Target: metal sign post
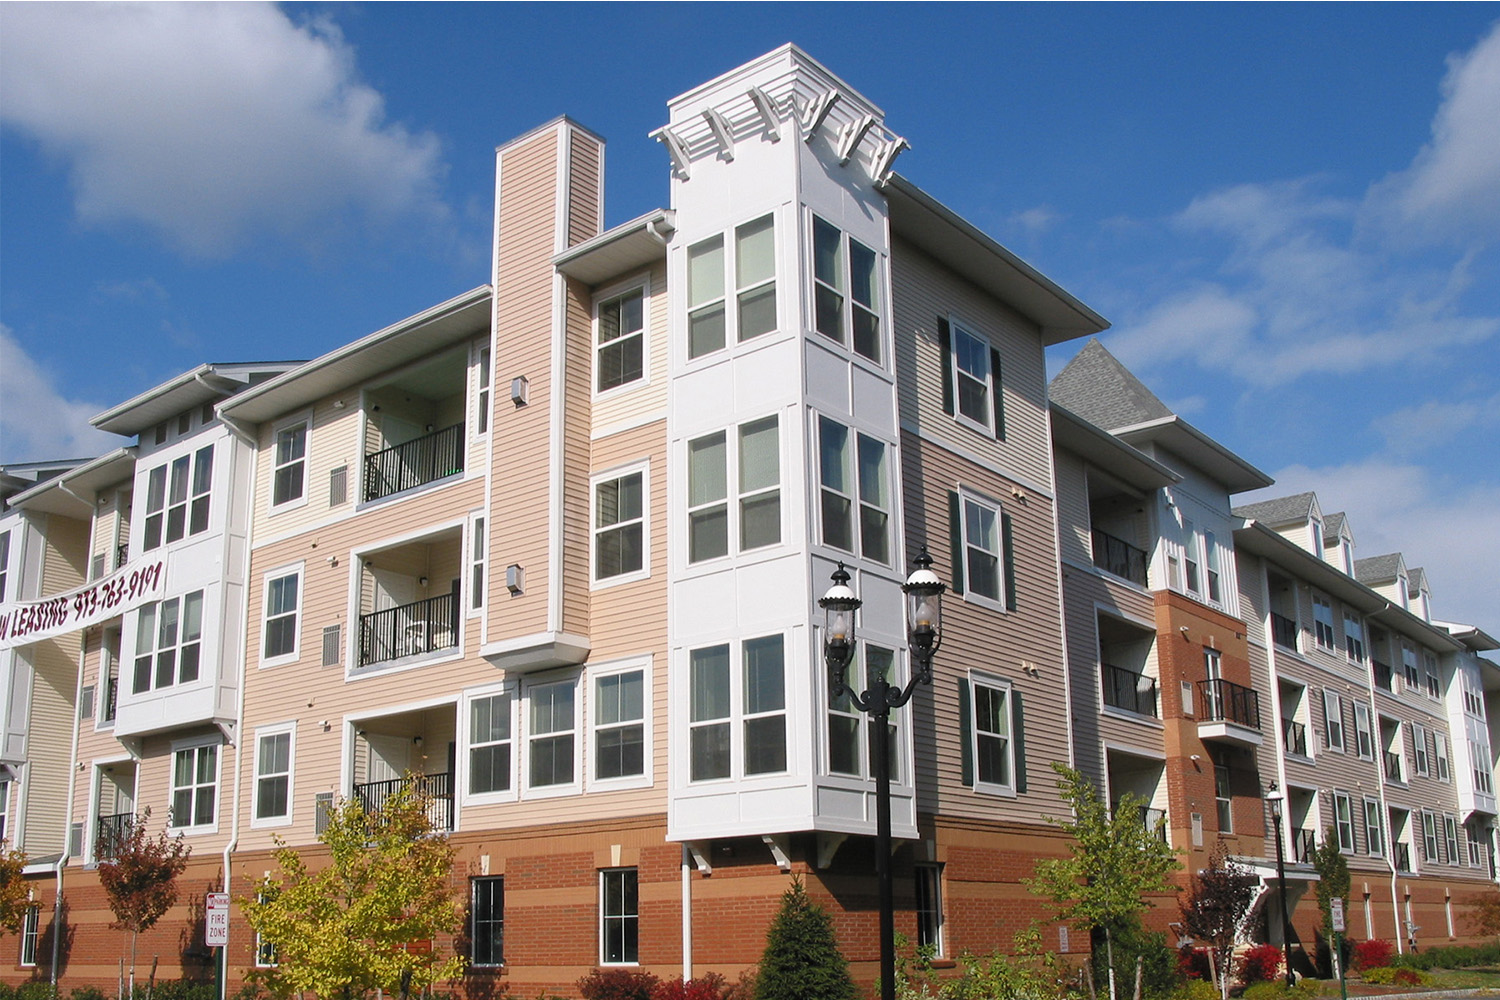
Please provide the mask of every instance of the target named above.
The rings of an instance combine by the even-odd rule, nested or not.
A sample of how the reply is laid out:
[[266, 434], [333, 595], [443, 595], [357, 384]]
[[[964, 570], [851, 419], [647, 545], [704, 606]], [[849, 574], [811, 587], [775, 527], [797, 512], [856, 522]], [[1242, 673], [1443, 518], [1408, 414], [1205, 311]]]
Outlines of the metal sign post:
[[223, 989], [224, 961], [229, 935], [230, 911], [230, 895], [225, 892], [212, 892], [205, 895], [205, 946], [215, 950], [216, 997], [223, 998]]
[[1345, 972], [1342, 957], [1342, 948], [1343, 938], [1346, 928], [1343, 899], [1336, 897], [1330, 900], [1330, 921], [1334, 934], [1333, 953], [1332, 957], [1338, 973], [1342, 1000], [1348, 1000]]

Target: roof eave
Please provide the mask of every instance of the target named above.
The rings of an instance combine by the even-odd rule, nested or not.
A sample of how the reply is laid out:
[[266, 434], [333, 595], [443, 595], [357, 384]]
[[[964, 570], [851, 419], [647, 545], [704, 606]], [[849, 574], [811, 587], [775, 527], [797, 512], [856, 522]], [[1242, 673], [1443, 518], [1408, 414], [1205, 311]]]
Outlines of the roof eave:
[[1181, 476], [1134, 447], [1055, 402], [1051, 402], [1053, 439], [1060, 446], [1074, 452], [1129, 485], [1146, 492], [1181, 482]]
[[666, 258], [667, 239], [675, 230], [675, 210], [657, 209], [631, 220], [556, 255], [552, 262], [560, 273], [593, 286]]
[[9, 502], [11, 507], [77, 518], [91, 516], [94, 504], [85, 496], [97, 494], [100, 488], [128, 479], [133, 475], [135, 456], [134, 447], [122, 447], [84, 463], [65, 473], [47, 480], [12, 497]]
[[1140, 440], [1160, 441], [1167, 448], [1217, 478], [1231, 495], [1274, 485], [1275, 480], [1175, 414], [1170, 416], [1114, 429], [1112, 433], [1131, 443]]

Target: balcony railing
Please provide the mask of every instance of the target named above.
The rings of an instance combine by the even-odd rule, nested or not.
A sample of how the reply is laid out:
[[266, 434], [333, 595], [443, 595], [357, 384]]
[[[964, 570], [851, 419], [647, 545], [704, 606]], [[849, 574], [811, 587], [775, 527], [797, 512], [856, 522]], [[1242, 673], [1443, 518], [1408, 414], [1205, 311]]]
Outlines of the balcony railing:
[[353, 784], [353, 795], [366, 813], [378, 813], [390, 797], [402, 790], [409, 789], [426, 800], [428, 818], [434, 830], [447, 832], [453, 830], [453, 775], [448, 772], [410, 776], [382, 781]]
[[1294, 619], [1272, 612], [1271, 617], [1273, 640], [1278, 645], [1293, 650], [1298, 649], [1298, 630], [1297, 623]]
[[1402, 759], [1400, 754], [1387, 751], [1384, 755], [1384, 769], [1386, 778], [1393, 782], [1404, 782], [1402, 771]]
[[135, 818], [133, 813], [119, 813], [100, 816], [97, 821], [94, 854], [96, 860], [105, 860], [114, 858], [125, 840], [130, 836]]
[[364, 471], [364, 499], [368, 502], [408, 490], [464, 471], [465, 443], [463, 424], [458, 424], [366, 456]]
[[1147, 586], [1147, 557], [1144, 551], [1116, 537], [1097, 529], [1092, 529], [1093, 560], [1097, 567], [1142, 586]]
[[1290, 720], [1284, 722], [1283, 733], [1283, 739], [1284, 749], [1286, 753], [1304, 757], [1307, 756], [1306, 728], [1304, 724]]
[[1410, 845], [1399, 842], [1393, 845], [1393, 861], [1398, 872], [1412, 872]]
[[1143, 715], [1158, 717], [1157, 680], [1138, 673], [1108, 664], [1103, 664], [1104, 697], [1105, 703], [1110, 706]]
[[1375, 682], [1378, 687], [1388, 692], [1394, 693], [1393, 672], [1391, 666], [1378, 661], [1372, 661]]
[[359, 616], [359, 666], [428, 653], [457, 646], [458, 640], [458, 600], [450, 593]]
[[1294, 828], [1291, 832], [1291, 854], [1294, 862], [1303, 863], [1311, 863], [1316, 846], [1315, 833], [1312, 829]]
[[1197, 682], [1198, 700], [1203, 707], [1200, 721], [1223, 721], [1258, 730], [1260, 726], [1258, 691], [1223, 679], [1208, 679]]

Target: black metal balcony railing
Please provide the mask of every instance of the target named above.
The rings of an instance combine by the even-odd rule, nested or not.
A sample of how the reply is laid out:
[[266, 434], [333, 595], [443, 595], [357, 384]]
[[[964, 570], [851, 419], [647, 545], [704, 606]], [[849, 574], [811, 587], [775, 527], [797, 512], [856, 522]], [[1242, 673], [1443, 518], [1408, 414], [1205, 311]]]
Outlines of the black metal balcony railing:
[[1147, 716], [1158, 717], [1157, 680], [1138, 673], [1108, 664], [1103, 664], [1104, 700], [1107, 705]]
[[1208, 679], [1197, 682], [1198, 701], [1203, 707], [1200, 721], [1225, 721], [1257, 730], [1261, 727], [1257, 691], [1223, 679]]
[[458, 600], [451, 593], [359, 616], [359, 666], [423, 654], [456, 646], [458, 642]]
[[1298, 647], [1298, 627], [1294, 619], [1272, 612], [1271, 617], [1273, 640], [1278, 645], [1295, 651]]
[[1402, 761], [1400, 754], [1387, 751], [1384, 755], [1384, 766], [1386, 778], [1393, 782], [1403, 782]]
[[464, 471], [464, 424], [457, 424], [365, 456], [364, 479], [364, 499], [368, 502], [408, 490]]
[[1142, 586], [1147, 586], [1147, 556], [1144, 551], [1116, 537], [1097, 529], [1092, 529], [1093, 560], [1097, 567]]
[[1291, 854], [1294, 862], [1303, 863], [1311, 863], [1316, 846], [1315, 833], [1312, 829], [1294, 828], [1291, 832]]
[[1393, 669], [1388, 665], [1377, 660], [1372, 663], [1376, 686], [1386, 691], [1394, 693]]
[[1411, 872], [1411, 853], [1409, 844], [1399, 843], [1393, 844], [1393, 860], [1397, 871], [1404, 872]]
[[447, 771], [443, 773], [411, 775], [401, 778], [354, 784], [353, 795], [366, 813], [378, 813], [389, 798], [401, 790], [410, 789], [426, 800], [428, 817], [433, 829], [446, 832], [453, 830], [453, 775]]
[[100, 816], [97, 821], [94, 854], [96, 860], [106, 860], [115, 857], [123, 842], [129, 837], [133, 827], [134, 813], [118, 813]]
[[1307, 752], [1306, 727], [1301, 723], [1290, 720], [1284, 722], [1283, 733], [1284, 752], [1306, 758]]
[[1142, 824], [1148, 832], [1155, 832], [1164, 844], [1168, 841], [1166, 825], [1163, 821], [1166, 816], [1166, 811], [1146, 806], [1141, 806], [1139, 812]]

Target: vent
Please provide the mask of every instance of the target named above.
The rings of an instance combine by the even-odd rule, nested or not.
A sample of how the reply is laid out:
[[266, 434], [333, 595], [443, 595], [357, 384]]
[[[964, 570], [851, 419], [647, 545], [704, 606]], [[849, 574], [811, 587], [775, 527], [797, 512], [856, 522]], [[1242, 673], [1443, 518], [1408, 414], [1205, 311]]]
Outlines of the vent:
[[105, 571], [105, 564], [106, 554], [100, 553], [92, 557], [90, 573], [90, 580], [96, 580], [102, 577]]
[[331, 469], [329, 475], [329, 506], [340, 506], [346, 503], [348, 499], [348, 466], [344, 465]]
[[340, 663], [341, 639], [341, 626], [337, 624], [325, 627], [322, 631], [322, 666], [335, 666]]
[[1195, 847], [1202, 847], [1204, 843], [1203, 820], [1202, 814], [1197, 812], [1191, 813], [1191, 831], [1192, 845]]
[[82, 688], [79, 701], [79, 712], [78, 717], [81, 722], [93, 717], [95, 709], [95, 686], [90, 685]]
[[1193, 683], [1184, 680], [1181, 684], [1181, 690], [1183, 713], [1186, 717], [1193, 717], [1195, 713]]
[[71, 824], [69, 831], [68, 846], [68, 853], [70, 857], [81, 857], [83, 853], [83, 836], [84, 826], [82, 822]]
[[325, 832], [329, 824], [333, 806], [334, 796], [333, 792], [322, 792], [315, 795], [314, 805], [315, 835], [320, 835]]

